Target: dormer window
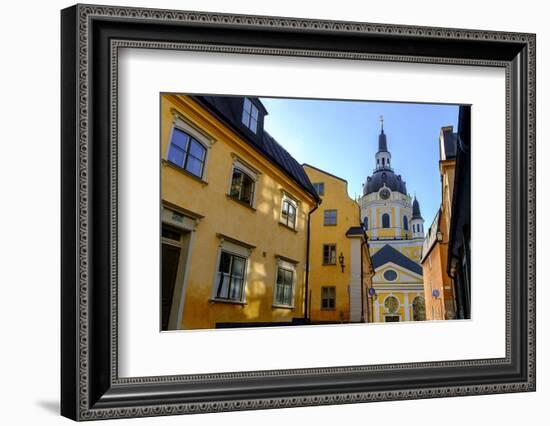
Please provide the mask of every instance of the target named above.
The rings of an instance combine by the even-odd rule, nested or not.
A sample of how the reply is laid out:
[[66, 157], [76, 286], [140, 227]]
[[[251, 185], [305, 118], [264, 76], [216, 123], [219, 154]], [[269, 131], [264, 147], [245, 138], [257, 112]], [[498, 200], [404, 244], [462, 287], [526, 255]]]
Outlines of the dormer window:
[[244, 98], [243, 110], [242, 119], [242, 123], [247, 127], [253, 132], [255, 133], [257, 132], [258, 118], [258, 108], [251, 102], [249, 98]]

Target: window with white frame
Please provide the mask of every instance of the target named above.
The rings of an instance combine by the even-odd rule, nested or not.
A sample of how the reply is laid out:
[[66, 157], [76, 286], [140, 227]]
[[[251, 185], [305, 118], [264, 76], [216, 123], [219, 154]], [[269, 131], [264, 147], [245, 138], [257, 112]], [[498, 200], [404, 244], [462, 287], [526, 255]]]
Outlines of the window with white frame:
[[247, 259], [241, 256], [222, 250], [220, 256], [216, 285], [215, 299], [234, 301], [242, 301], [244, 293], [246, 265]]
[[258, 117], [258, 108], [251, 102], [249, 98], [244, 98], [242, 119], [242, 123], [252, 131], [252, 132], [257, 133]]
[[172, 133], [167, 157], [169, 162], [170, 162], [185, 170], [195, 176], [201, 178], [203, 177], [204, 168], [206, 156], [206, 147], [201, 143], [184, 131], [174, 126]]
[[246, 243], [237, 241], [227, 236], [221, 234], [217, 234], [220, 242], [211, 296], [213, 302], [217, 301], [237, 303], [244, 303], [246, 298], [246, 286], [248, 271], [248, 261], [252, 252], [255, 248]]
[[229, 195], [233, 198], [248, 205], [253, 206], [253, 201], [255, 185], [255, 181], [252, 176], [245, 172], [242, 168], [236, 166], [233, 168], [232, 177], [230, 191]]
[[279, 259], [277, 265], [277, 271], [274, 292], [274, 305], [278, 306], [293, 307], [294, 305], [294, 288], [296, 277], [296, 265], [292, 263]]
[[293, 229], [296, 229], [297, 213], [297, 203], [286, 195], [283, 195], [281, 213], [280, 222], [285, 225]]

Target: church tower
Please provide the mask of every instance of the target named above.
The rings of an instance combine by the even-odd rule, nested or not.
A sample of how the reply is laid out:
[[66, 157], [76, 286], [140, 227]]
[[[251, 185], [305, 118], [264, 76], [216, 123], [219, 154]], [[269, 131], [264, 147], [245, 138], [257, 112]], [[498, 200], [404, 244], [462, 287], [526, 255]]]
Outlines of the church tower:
[[420, 211], [420, 207], [418, 201], [415, 196], [412, 206], [412, 215], [411, 220], [412, 234], [413, 238], [424, 238], [424, 231], [423, 227], [424, 221], [421, 215]]
[[424, 306], [424, 286], [420, 262], [424, 238], [423, 219], [420, 212], [420, 204], [416, 196], [412, 199], [407, 190], [406, 183], [400, 174], [396, 174], [392, 166], [392, 159], [382, 117], [380, 117], [380, 133], [378, 137], [378, 150], [375, 154], [375, 168], [363, 185], [363, 195], [359, 200], [363, 225], [368, 237], [370, 252], [375, 272], [373, 280], [374, 296], [374, 322], [382, 322], [420, 320], [425, 319]]

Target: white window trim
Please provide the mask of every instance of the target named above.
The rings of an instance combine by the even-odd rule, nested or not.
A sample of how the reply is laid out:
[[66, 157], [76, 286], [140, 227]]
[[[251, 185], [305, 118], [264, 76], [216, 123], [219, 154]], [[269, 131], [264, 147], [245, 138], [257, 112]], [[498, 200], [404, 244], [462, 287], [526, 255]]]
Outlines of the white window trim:
[[[298, 226], [298, 222], [299, 204], [295, 199], [291, 197], [285, 192], [283, 192], [281, 200], [280, 214], [279, 218], [279, 222], [284, 225], [294, 230], [297, 230]], [[286, 201], [287, 201], [293, 205], [295, 209], [295, 219], [294, 226], [290, 226], [286, 223], [283, 221], [283, 217], [282, 215], [284, 203]]]
[[176, 109], [170, 109], [173, 116], [168, 142], [164, 156], [165, 160], [168, 161], [168, 155], [172, 141], [173, 133], [175, 128], [186, 133], [203, 145], [206, 149], [202, 176], [198, 178], [207, 183], [208, 181], [207, 177], [209, 160], [212, 146], [215, 144], [216, 140], [209, 135], [198, 129], [184, 118]]
[[[287, 308], [295, 309], [296, 282], [297, 280], [297, 263], [290, 262], [286, 260], [279, 256], [276, 256], [277, 261], [275, 271], [275, 277], [273, 289], [273, 297], [272, 308]], [[292, 291], [292, 303], [289, 305], [277, 303], [275, 298], [276, 296], [276, 289], [277, 285], [278, 273], [279, 268], [290, 270], [293, 272]]]
[[[211, 295], [211, 301], [215, 302], [241, 304], [246, 304], [246, 292], [249, 275], [250, 265], [249, 259], [252, 252], [253, 248], [246, 247], [235, 242], [227, 240], [223, 236], [219, 236], [220, 239], [215, 266]], [[243, 288], [242, 295], [240, 300], [220, 299], [216, 297], [217, 291], [219, 267], [222, 251], [227, 253], [245, 258], [245, 268], [243, 282]]]
[[258, 182], [261, 172], [255, 169], [237, 156], [233, 154], [232, 155], [234, 159], [232, 166], [227, 189], [227, 195], [231, 197], [231, 188], [234, 170], [236, 168], [240, 170], [246, 174], [254, 181], [254, 185], [251, 203], [250, 205], [254, 210], [256, 207], [256, 198]]

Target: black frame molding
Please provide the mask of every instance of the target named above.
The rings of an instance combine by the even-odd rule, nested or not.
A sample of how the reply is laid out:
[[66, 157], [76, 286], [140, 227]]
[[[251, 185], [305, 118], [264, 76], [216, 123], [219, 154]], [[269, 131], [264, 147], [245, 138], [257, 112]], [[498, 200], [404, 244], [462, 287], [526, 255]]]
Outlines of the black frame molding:
[[[61, 121], [62, 200], [61, 365], [61, 414], [75, 420], [84, 420], [315, 405], [528, 391], [535, 391], [535, 35], [531, 34], [255, 16], [88, 5], [77, 5], [61, 11], [62, 116]], [[117, 161], [117, 51], [124, 47], [288, 55], [364, 60], [491, 66], [506, 68], [507, 137], [506, 178], [507, 205], [506, 214], [506, 288], [507, 335], [506, 358], [367, 366], [352, 366], [179, 376], [119, 378], [117, 362]]]

